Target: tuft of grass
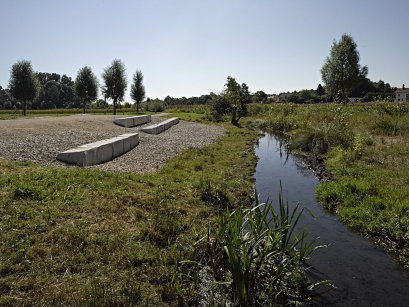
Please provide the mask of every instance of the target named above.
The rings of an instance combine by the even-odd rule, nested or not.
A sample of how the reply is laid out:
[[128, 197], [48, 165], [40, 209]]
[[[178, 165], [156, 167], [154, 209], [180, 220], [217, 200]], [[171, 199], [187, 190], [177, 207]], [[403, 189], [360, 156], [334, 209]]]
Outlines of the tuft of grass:
[[[255, 192], [255, 206], [249, 209], [239, 208], [230, 213], [228, 209], [215, 223], [210, 223], [207, 235], [196, 243], [195, 249], [199, 255], [197, 261], [188, 260], [180, 263], [193, 265], [188, 273], [194, 287], [194, 291], [198, 291], [207, 297], [212, 297], [214, 289], [209, 284], [209, 275], [214, 277], [213, 285], [217, 283], [218, 301], [231, 302], [236, 306], [263, 306], [271, 304], [282, 306], [292, 305], [294, 301], [303, 302], [308, 300], [310, 291], [319, 284], [325, 284], [331, 287], [328, 281], [322, 281], [312, 285], [307, 280], [304, 266], [309, 255], [321, 246], [314, 246], [316, 239], [307, 242], [308, 234], [305, 226], [300, 231], [296, 231], [299, 220], [306, 208], [299, 209], [298, 205], [290, 212], [288, 204], [284, 204], [280, 185], [279, 212], [274, 211], [271, 201], [261, 205]], [[205, 274], [200, 274], [200, 267], [210, 268]], [[210, 292], [203, 294], [204, 290]]]

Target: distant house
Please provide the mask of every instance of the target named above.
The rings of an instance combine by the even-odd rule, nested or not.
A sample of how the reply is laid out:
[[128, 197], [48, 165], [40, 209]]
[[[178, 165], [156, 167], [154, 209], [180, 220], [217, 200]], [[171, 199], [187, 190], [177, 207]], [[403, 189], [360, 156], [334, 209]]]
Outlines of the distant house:
[[278, 99], [277, 102], [280, 102], [288, 98], [293, 94], [297, 92], [296, 91], [292, 93], [289, 92], [285, 93], [281, 93], [278, 95]]
[[277, 95], [269, 95], [267, 98], [268, 101], [271, 102], [277, 102], [279, 100], [279, 96]]
[[405, 88], [405, 87], [404, 83], [402, 88], [398, 88], [395, 92], [395, 100], [399, 102], [409, 102], [409, 89]]
[[362, 98], [358, 97], [349, 97], [348, 100], [348, 102], [353, 103], [357, 102], [362, 100]]

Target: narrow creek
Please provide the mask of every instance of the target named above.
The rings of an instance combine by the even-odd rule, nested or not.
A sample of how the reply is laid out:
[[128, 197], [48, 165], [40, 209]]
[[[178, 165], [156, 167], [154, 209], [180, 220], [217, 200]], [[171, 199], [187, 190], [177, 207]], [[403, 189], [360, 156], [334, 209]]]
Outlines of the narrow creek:
[[316, 201], [315, 190], [319, 183], [311, 170], [305, 167], [300, 159], [292, 155], [286, 156], [284, 148], [280, 148], [280, 141], [273, 135], [267, 134], [259, 140], [259, 144], [256, 148], [256, 153], [259, 158], [255, 176], [260, 201], [264, 202], [268, 199], [273, 202], [275, 209], [278, 203], [279, 185], [281, 179], [284, 199], [291, 207], [298, 202], [309, 209], [315, 217], [315, 221], [309, 214], [304, 214], [299, 223], [301, 225], [309, 225], [307, 229], [311, 239], [319, 237], [318, 245], [331, 244], [326, 248], [322, 248], [315, 251], [309, 261], [315, 270], [308, 270], [308, 275], [311, 280], [329, 279], [337, 288], [319, 297], [319, 302], [315, 305], [338, 306], [409, 306], [409, 277], [408, 272], [399, 268], [397, 262], [393, 259], [382, 249], [377, 247], [368, 239], [354, 233], [338, 220], [337, 216], [324, 211], [321, 205]]

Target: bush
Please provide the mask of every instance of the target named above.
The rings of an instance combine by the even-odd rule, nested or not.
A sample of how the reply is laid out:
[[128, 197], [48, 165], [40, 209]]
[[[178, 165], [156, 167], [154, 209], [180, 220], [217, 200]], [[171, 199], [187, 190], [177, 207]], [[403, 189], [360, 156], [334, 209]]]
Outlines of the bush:
[[142, 108], [146, 110], [146, 111], [155, 112], [161, 112], [165, 110], [165, 102], [158, 99], [156, 99], [148, 102], [146, 102], [142, 104]]
[[224, 115], [231, 113], [232, 109], [232, 107], [228, 99], [224, 96], [218, 96], [214, 98], [213, 97], [212, 104], [211, 117], [213, 121], [219, 122], [223, 120]]

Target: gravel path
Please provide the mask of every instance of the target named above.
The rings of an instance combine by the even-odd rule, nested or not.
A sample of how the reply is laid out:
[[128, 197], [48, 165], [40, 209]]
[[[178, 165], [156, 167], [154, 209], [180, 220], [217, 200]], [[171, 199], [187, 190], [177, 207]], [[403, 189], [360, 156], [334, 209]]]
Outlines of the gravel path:
[[77, 146], [113, 137], [126, 133], [139, 133], [140, 143], [136, 148], [113, 160], [103, 164], [87, 167], [118, 172], [152, 173], [159, 169], [165, 164], [166, 160], [179, 154], [182, 150], [190, 148], [200, 148], [215, 142], [221, 136], [225, 133], [225, 128], [183, 121], [158, 135], [151, 135], [140, 131], [142, 127], [158, 123], [166, 119], [153, 116], [151, 122], [142, 126], [127, 128], [113, 124], [113, 119], [125, 116], [99, 115], [76, 115], [60, 117], [46, 117], [26, 119], [0, 120], [0, 158], [12, 160], [36, 162], [43, 166], [76, 167], [57, 161], [56, 157], [58, 153]]

